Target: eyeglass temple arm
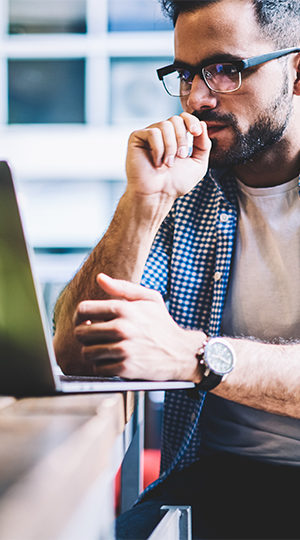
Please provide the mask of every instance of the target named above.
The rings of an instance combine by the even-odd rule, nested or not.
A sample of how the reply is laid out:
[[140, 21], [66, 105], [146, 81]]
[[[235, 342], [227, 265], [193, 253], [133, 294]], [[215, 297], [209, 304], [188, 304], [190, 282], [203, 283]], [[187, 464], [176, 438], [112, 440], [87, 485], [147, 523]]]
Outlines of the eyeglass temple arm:
[[243, 66], [243, 70], [244, 69], [258, 65], [268, 61], [288, 55], [292, 53], [300, 52], [300, 48], [288, 48], [290, 49], [285, 49], [278, 51], [276, 51], [262, 55], [250, 58], [242, 61]]
[[[266, 54], [253, 57], [244, 60], [233, 62], [235, 64], [242, 70], [251, 67], [258, 65], [271, 60], [285, 56], [293, 53], [300, 52], [300, 48], [292, 48], [284, 49], [277, 51], [271, 52]], [[176, 62], [170, 65], [156, 70], [159, 79], [162, 80], [164, 76], [175, 71], [178, 66]], [[198, 68], [191, 69], [189, 66], [189, 70], [191, 70], [191, 73], [195, 74], [199, 73], [200, 69]]]
[[168, 73], [172, 73], [177, 70], [176, 69], [177, 64], [174, 63], [170, 65], [156, 70], [158, 78], [162, 81], [164, 76], [170, 74]]

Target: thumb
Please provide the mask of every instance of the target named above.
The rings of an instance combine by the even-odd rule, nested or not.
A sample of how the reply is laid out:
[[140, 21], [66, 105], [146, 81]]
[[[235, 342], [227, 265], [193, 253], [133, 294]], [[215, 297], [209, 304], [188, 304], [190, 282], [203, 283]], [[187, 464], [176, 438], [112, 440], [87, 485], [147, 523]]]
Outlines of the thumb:
[[202, 131], [200, 135], [194, 136], [193, 147], [193, 151], [191, 157], [194, 159], [202, 162], [208, 160], [210, 151], [212, 146], [211, 141], [208, 136], [207, 126], [205, 122], [201, 121]]
[[152, 299], [153, 291], [142, 286], [125, 280], [115, 279], [110, 277], [103, 273], [97, 274], [96, 280], [99, 286], [108, 294], [112, 297], [126, 300], [130, 301], [141, 300], [148, 300]]

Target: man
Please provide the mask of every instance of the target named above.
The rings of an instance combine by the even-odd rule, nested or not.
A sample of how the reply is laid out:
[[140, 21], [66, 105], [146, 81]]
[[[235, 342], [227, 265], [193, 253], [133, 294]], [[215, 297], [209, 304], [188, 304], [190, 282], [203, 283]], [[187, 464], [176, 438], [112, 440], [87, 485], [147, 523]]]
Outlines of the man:
[[[105, 236], [62, 295], [57, 305], [55, 344], [58, 361], [65, 372], [163, 380], [184, 379], [200, 384], [194, 394], [184, 391], [166, 393], [162, 447], [162, 469], [160, 479], [126, 515], [119, 517], [118, 538], [146, 538], [158, 521], [160, 504], [192, 504], [194, 538], [299, 538], [300, 530], [296, 501], [300, 467], [300, 247], [299, 179], [300, 161], [300, 6], [298, 1], [239, 0], [162, 1], [175, 24], [175, 63], [158, 71], [168, 93], [180, 96], [184, 113], [131, 134], [127, 158], [128, 185]], [[216, 352], [210, 336], [222, 336]], [[188, 149], [188, 133], [193, 136], [192, 153]]]

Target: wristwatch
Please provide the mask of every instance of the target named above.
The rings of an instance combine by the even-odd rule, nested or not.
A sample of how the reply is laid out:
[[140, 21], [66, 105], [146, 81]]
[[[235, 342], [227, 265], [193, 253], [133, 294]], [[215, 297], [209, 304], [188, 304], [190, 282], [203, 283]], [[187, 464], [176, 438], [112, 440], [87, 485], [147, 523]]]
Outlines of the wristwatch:
[[208, 391], [214, 388], [233, 370], [235, 363], [235, 354], [233, 348], [224, 338], [217, 337], [215, 338], [210, 338], [204, 342], [201, 348], [197, 351], [196, 355], [203, 373], [203, 377], [201, 381], [197, 386], [198, 390]]

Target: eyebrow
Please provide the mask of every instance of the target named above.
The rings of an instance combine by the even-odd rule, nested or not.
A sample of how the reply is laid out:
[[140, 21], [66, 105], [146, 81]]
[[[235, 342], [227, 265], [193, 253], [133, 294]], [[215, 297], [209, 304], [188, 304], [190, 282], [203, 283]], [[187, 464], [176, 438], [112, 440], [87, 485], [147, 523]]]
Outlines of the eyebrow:
[[175, 57], [174, 61], [174, 65], [182, 67], [190, 68], [194, 69], [201, 68], [210, 64], [218, 63], [223, 62], [238, 62], [242, 60], [241, 56], [235, 55], [233, 55], [229, 53], [217, 53], [215, 54], [210, 56], [201, 62], [195, 65], [186, 63], [187, 62], [182, 61], [178, 58]]

